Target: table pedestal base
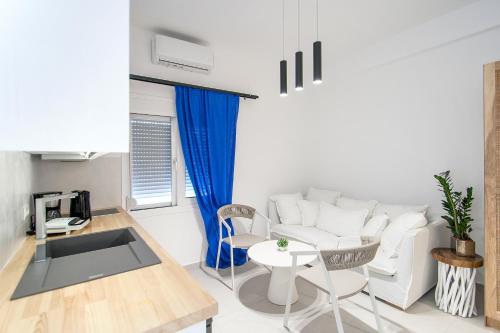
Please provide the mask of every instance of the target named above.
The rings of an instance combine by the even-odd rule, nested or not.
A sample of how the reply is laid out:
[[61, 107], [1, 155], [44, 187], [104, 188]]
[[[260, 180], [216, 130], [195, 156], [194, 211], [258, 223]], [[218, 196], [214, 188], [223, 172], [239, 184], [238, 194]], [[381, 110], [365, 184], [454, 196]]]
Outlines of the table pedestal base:
[[[290, 280], [291, 268], [285, 267], [273, 267], [270, 281], [268, 291], [268, 297], [269, 301], [275, 304], [280, 305], [286, 305], [287, 298], [289, 285]], [[298, 299], [298, 293], [296, 288], [295, 281], [292, 281], [292, 297], [291, 304], [295, 303]]]
[[454, 315], [458, 315], [462, 317], [470, 317], [477, 314], [475, 303], [475, 297], [476, 285], [475, 283], [476, 269], [472, 268], [455, 267], [438, 261], [438, 280], [435, 292], [435, 301], [440, 310]]

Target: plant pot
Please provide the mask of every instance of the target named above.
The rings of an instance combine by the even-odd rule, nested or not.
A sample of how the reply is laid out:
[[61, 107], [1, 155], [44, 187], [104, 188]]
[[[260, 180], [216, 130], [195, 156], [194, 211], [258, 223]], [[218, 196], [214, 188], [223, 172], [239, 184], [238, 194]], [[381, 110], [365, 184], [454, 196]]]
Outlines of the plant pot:
[[283, 252], [287, 251], [287, 247], [278, 247], [278, 251], [282, 251]]
[[451, 236], [450, 239], [450, 247], [452, 250], [456, 250], [456, 246], [457, 238], [453, 236]]
[[466, 240], [456, 239], [456, 253], [458, 256], [469, 257], [475, 257], [475, 242], [472, 240]]

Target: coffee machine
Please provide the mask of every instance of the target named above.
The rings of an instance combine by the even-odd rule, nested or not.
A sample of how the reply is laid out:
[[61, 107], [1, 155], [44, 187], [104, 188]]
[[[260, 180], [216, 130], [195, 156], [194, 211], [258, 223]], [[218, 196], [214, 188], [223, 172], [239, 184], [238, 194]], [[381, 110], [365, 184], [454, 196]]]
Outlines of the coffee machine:
[[70, 217], [78, 217], [82, 220], [88, 220], [86, 219], [92, 220], [91, 212], [90, 199], [90, 191], [85, 191], [75, 190], [71, 192], [78, 194], [73, 198], [71, 198], [70, 207]]

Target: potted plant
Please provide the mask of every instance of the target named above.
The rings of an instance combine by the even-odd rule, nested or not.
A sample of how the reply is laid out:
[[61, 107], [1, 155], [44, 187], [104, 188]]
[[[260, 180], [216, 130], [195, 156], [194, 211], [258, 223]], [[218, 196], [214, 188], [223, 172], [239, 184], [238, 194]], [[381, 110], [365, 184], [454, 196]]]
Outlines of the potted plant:
[[288, 245], [288, 240], [285, 238], [280, 238], [277, 242], [278, 250], [281, 251], [287, 251]]
[[444, 193], [444, 198], [442, 201], [442, 205], [446, 215], [441, 216], [448, 222], [447, 228], [449, 228], [453, 235], [455, 244], [456, 254], [460, 256], [471, 257], [475, 256], [475, 242], [470, 238], [469, 234], [472, 230], [471, 225], [473, 219], [471, 216], [471, 210], [473, 199], [473, 187], [467, 187], [465, 197], [462, 192], [456, 191], [455, 192], [449, 170], [433, 176], [438, 181], [440, 191]]

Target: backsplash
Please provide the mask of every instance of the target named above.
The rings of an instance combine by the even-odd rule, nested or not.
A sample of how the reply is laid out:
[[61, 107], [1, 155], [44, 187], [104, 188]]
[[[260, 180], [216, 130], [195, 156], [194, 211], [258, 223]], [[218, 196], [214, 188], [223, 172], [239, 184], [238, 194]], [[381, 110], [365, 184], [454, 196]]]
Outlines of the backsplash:
[[24, 238], [30, 218], [31, 210], [28, 213], [25, 219], [25, 208], [30, 209], [31, 199], [30, 200], [33, 187], [33, 164], [31, 154], [23, 152], [0, 152], [0, 269], [3, 268], [9, 259], [18, 248]]
[[[121, 154], [113, 154], [112, 153], [97, 158], [93, 160], [77, 162], [44, 161], [38, 156], [33, 156], [35, 175], [34, 192], [57, 191], [68, 192], [74, 190], [86, 190], [90, 191], [91, 206], [93, 210], [121, 206], [122, 178], [121, 169], [122, 159]], [[69, 212], [69, 200], [63, 200], [61, 204], [61, 209], [63, 214]]]

